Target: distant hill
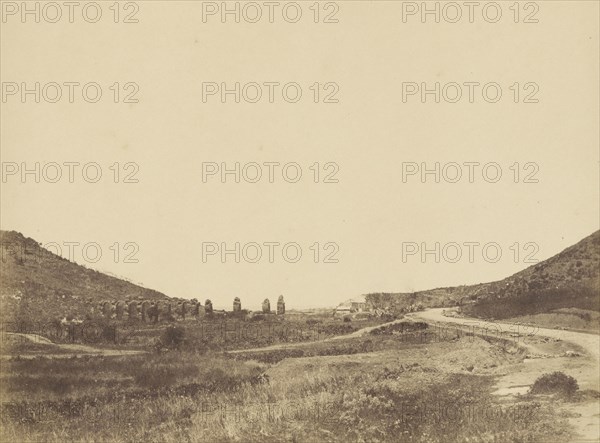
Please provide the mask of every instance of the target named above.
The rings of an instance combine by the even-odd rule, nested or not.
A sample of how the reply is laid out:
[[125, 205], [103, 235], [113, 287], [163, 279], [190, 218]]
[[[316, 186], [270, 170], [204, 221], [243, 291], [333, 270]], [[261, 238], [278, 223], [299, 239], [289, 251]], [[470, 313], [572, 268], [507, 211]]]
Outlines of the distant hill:
[[409, 306], [438, 307], [462, 306], [465, 313], [474, 316], [499, 319], [543, 312], [561, 308], [577, 308], [600, 311], [599, 293], [600, 289], [600, 230], [596, 232], [556, 255], [502, 280], [494, 282], [465, 286], [448, 287], [410, 293], [375, 293], [366, 295], [367, 300], [373, 307], [397, 311], [406, 310]]
[[0, 297], [2, 321], [43, 321], [57, 319], [70, 315], [81, 318], [97, 312], [99, 303], [103, 301], [114, 301], [139, 299], [156, 300], [170, 299], [164, 294], [100, 272], [72, 262], [41, 247], [38, 242], [15, 231], [0, 231]]

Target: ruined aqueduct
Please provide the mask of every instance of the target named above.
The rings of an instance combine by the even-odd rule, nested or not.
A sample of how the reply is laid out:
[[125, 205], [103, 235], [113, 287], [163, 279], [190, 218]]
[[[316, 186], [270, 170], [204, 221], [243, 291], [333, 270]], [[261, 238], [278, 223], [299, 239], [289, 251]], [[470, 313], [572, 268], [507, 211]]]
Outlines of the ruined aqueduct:
[[[119, 301], [104, 301], [99, 304], [99, 311], [104, 318], [115, 318], [118, 320], [140, 320], [144, 322], [158, 322], [159, 320], [180, 319], [185, 319], [189, 317], [200, 317], [209, 316], [215, 314], [224, 314], [226, 311], [213, 311], [212, 301], [208, 298], [203, 305], [194, 301], [182, 301], [174, 302], [166, 300], [154, 301], [147, 300]], [[281, 294], [278, 299], [276, 314], [281, 315], [285, 314], [285, 304], [283, 296]], [[262, 314], [275, 314], [271, 311], [269, 298], [262, 302]], [[235, 297], [233, 303], [233, 308], [232, 312], [242, 312], [241, 302], [239, 297]]]

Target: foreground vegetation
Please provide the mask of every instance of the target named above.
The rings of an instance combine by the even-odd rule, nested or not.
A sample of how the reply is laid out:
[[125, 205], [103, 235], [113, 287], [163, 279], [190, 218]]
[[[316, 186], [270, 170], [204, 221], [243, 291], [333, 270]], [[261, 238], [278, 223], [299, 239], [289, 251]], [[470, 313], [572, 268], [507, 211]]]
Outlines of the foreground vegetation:
[[[522, 357], [516, 348], [471, 337], [453, 338], [446, 342], [433, 342], [424, 330], [426, 326], [395, 326], [361, 337], [315, 342], [302, 347], [258, 352], [227, 353], [183, 347], [128, 357], [76, 357], [64, 359], [12, 359], [3, 363], [1, 441], [87, 442], [108, 441], [190, 442], [361, 441], [450, 442], [457, 441], [512, 442], [567, 441], [566, 419], [557, 415], [550, 403], [531, 396], [512, 404], [500, 403], [491, 394], [494, 384], [494, 371], [503, 364], [517, 361]], [[169, 331], [160, 339], [185, 342], [185, 332]]]

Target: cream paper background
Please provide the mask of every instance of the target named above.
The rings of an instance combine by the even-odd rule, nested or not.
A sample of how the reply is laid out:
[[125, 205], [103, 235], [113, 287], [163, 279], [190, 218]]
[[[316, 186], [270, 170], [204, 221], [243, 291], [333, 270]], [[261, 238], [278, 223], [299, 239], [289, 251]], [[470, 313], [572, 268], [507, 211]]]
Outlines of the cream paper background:
[[[507, 2], [500, 2], [504, 15], [500, 23], [488, 24], [478, 14], [474, 23], [421, 23], [416, 17], [402, 23], [402, 1], [339, 1], [338, 24], [315, 24], [308, 15], [294, 25], [277, 17], [275, 23], [223, 23], [215, 16], [203, 24], [201, 1], [140, 1], [137, 24], [114, 24], [109, 17], [93, 25], [78, 18], [75, 23], [22, 23], [13, 17], [1, 24], [1, 82], [99, 82], [107, 97], [98, 103], [22, 103], [13, 97], [1, 105], [2, 162], [98, 162], [106, 175], [114, 162], [139, 164], [138, 184], [113, 183], [110, 176], [93, 185], [77, 177], [75, 183], [23, 183], [12, 177], [2, 184], [1, 229], [16, 230], [41, 242], [98, 242], [104, 250], [101, 261], [87, 266], [121, 275], [171, 296], [213, 300], [215, 307], [229, 307], [234, 296], [241, 296], [244, 308], [257, 308], [265, 297], [285, 296], [288, 307], [333, 306], [346, 298], [377, 291], [407, 291], [501, 279], [529, 265], [514, 262], [509, 246], [516, 242], [539, 244], [538, 260], [546, 259], [598, 229], [599, 200], [598, 1], [539, 1], [538, 24], [513, 23]], [[295, 185], [278, 178], [274, 184], [202, 182], [202, 162], [298, 162], [303, 166], [304, 178]], [[202, 104], [202, 82], [299, 82], [306, 96], [298, 103], [220, 103], [216, 97]], [[499, 162], [505, 174], [499, 183], [487, 183], [478, 175], [474, 183], [401, 182], [402, 162], [469, 162]], [[416, 98], [402, 103], [402, 82], [499, 82], [505, 95], [498, 104], [485, 103], [478, 94], [476, 103], [422, 103]], [[275, 263], [222, 263], [216, 258], [202, 264], [201, 244], [207, 242], [298, 242], [304, 254], [300, 263], [288, 264], [278, 255]], [[504, 250], [499, 262], [489, 264], [478, 254], [472, 264], [465, 257], [458, 263], [402, 261], [402, 242], [497, 242]], [[108, 86], [115, 82], [136, 82], [140, 87], [138, 104], [111, 103]], [[513, 103], [508, 87], [515, 82], [536, 82], [540, 87], [538, 104]], [[313, 183], [308, 167], [315, 162], [336, 162], [340, 167], [338, 184]], [[308, 87], [315, 82], [337, 82], [339, 104], [311, 103]], [[108, 247], [115, 242], [137, 242], [139, 263], [115, 263]], [[336, 242], [340, 249], [337, 264], [313, 263], [310, 244]], [[510, 164], [538, 163], [538, 184], [512, 183]], [[311, 2], [300, 2], [306, 15]], [[110, 2], [101, 2], [105, 14]]]

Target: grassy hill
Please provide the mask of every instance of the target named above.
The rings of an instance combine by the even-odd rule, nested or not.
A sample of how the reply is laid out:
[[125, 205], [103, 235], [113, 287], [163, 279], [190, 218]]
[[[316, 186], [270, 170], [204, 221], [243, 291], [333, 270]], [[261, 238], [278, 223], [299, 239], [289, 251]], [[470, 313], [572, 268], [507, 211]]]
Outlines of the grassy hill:
[[[500, 319], [551, 312], [563, 309], [574, 309], [599, 312], [600, 268], [600, 230], [558, 254], [500, 281], [474, 285], [439, 288], [411, 293], [374, 293], [366, 295], [366, 300], [376, 308], [398, 312], [407, 311], [411, 306], [432, 307], [444, 307], [461, 306], [466, 314], [479, 317]], [[70, 315], [82, 319], [97, 312], [100, 301], [144, 299], [153, 300], [170, 299], [161, 293], [71, 262], [43, 248], [34, 240], [14, 231], [0, 231], [0, 289], [1, 317], [3, 321], [43, 321], [63, 318]]]
[[377, 308], [396, 310], [406, 310], [409, 306], [420, 305], [424, 307], [439, 307], [462, 306], [464, 312], [473, 316], [499, 319], [547, 312], [565, 308], [577, 308], [585, 310], [600, 311], [599, 301], [600, 279], [600, 231], [598, 231], [556, 255], [502, 280], [494, 282], [473, 285], [442, 288], [411, 293], [376, 293], [366, 295], [367, 301]]
[[69, 315], [82, 319], [98, 311], [98, 304], [103, 301], [131, 300], [136, 299], [161, 300], [170, 298], [164, 294], [97, 271], [72, 262], [43, 248], [34, 239], [25, 237], [20, 233], [13, 231], [0, 231], [0, 246], [1, 250], [0, 265], [0, 297], [2, 321], [44, 321], [62, 318]]

